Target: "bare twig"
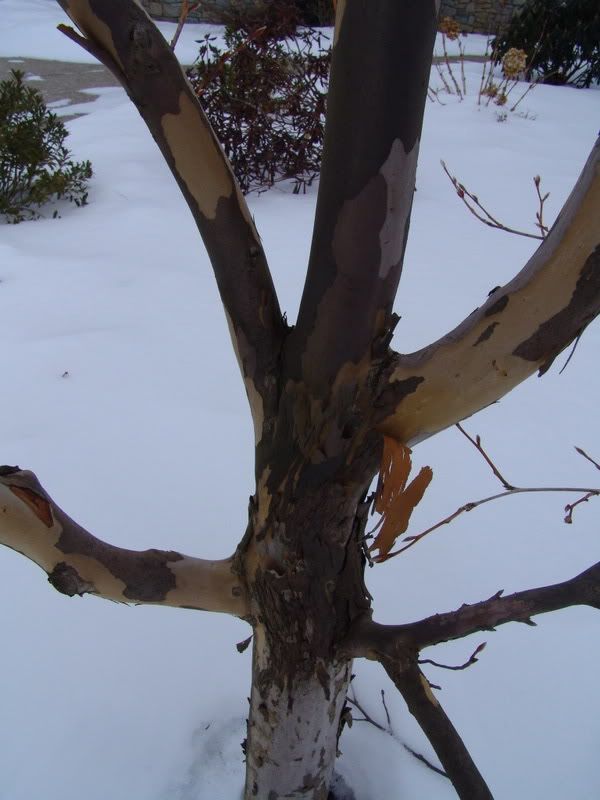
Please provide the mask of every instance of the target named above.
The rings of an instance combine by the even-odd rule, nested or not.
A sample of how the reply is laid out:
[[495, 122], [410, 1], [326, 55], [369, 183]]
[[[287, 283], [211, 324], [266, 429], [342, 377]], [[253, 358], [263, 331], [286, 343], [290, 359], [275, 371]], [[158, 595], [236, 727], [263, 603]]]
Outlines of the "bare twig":
[[575, 507], [581, 504], [586, 502], [594, 496], [595, 496], [595, 493], [589, 492], [571, 504], [567, 504], [565, 507], [565, 512], [567, 512], [564, 518], [564, 522], [568, 524], [572, 524], [572, 517]]
[[183, 0], [177, 27], [173, 37], [170, 43], [170, 47], [173, 52], [190, 13], [196, 10], [201, 4], [201, 2], [190, 3], [189, 0]]
[[392, 735], [395, 739], [395, 735], [388, 718], [388, 726], [386, 727], [373, 718], [366, 710], [359, 700], [353, 687], [351, 685], [347, 698], [348, 703], [359, 711], [364, 716], [361, 718], [357, 717], [353, 717], [353, 721], [358, 722], [364, 721], [372, 725], [381, 731]]
[[385, 700], [385, 693], [383, 689], [382, 688], [381, 693], [382, 703], [386, 716], [388, 726], [391, 730], [392, 727], [390, 714]]
[[559, 371], [559, 375], [563, 373], [567, 367], [571, 360], [576, 350], [582, 335], [583, 331], [581, 331], [574, 340], [571, 350], [564, 364]]
[[481, 444], [481, 439], [479, 435], [476, 435], [475, 438], [471, 437], [466, 430], [462, 427], [460, 423], [455, 423], [458, 429], [473, 445], [482, 456], [493, 472], [493, 473], [504, 487], [505, 489], [510, 490], [516, 488], [508, 482], [503, 476], [492, 460], [486, 452]]
[[530, 83], [527, 89], [523, 93], [517, 101], [509, 110], [513, 113], [521, 102], [532, 89], [537, 85], [537, 81], [533, 81], [535, 82]]
[[434, 64], [444, 87], [448, 94], [452, 94], [451, 89], [438, 62], [436, 61]]
[[454, 75], [449, 59], [446, 46], [446, 36], [444, 32], [442, 32], [442, 41], [444, 60], [449, 74], [454, 86], [456, 94], [462, 102], [463, 99], [463, 93]]
[[583, 457], [589, 461], [591, 463], [599, 470], [600, 470], [600, 464], [590, 456], [581, 448], [577, 446], [575, 446], [575, 450]]
[[431, 659], [419, 659], [418, 664], [428, 664], [440, 668], [455, 671], [461, 671], [469, 667], [478, 662], [477, 656], [481, 653], [488, 643], [484, 642], [477, 646], [467, 661], [460, 665], [448, 665], [437, 662]]
[[540, 189], [541, 179], [540, 175], [536, 175], [533, 179], [539, 203], [539, 209], [536, 213], [536, 224], [539, 229], [542, 236], [545, 237], [550, 229], [544, 224], [543, 217], [544, 205], [551, 193], [547, 192], [543, 196]]
[[523, 231], [507, 226], [494, 217], [480, 202], [477, 196], [471, 192], [450, 173], [443, 159], [441, 165], [454, 187], [458, 196], [462, 201], [470, 212], [480, 221], [487, 226], [517, 235], [540, 240], [545, 239], [545, 234], [535, 234]]

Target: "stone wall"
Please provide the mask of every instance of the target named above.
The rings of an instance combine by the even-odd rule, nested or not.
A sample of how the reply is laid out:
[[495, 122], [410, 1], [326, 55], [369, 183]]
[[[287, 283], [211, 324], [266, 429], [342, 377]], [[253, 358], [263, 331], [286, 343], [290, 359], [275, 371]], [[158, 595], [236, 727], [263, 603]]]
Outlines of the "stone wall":
[[[442, 0], [440, 16], [449, 16], [457, 21], [465, 32], [494, 33], [506, 26], [515, 11], [523, 5], [526, 0]], [[151, 15], [157, 18], [174, 20], [178, 19], [181, 7], [181, 0], [141, 0], [142, 4]], [[214, 21], [214, 13], [208, 14], [201, 8], [191, 14], [189, 20], [195, 20]], [[228, 6], [228, 0], [211, 0], [211, 4], [216, 10], [220, 6], [224, 7]]]
[[524, 5], [525, 0], [442, 0], [441, 5], [440, 17], [447, 16], [456, 20], [463, 31], [481, 33], [494, 34], [506, 28], [514, 13]]

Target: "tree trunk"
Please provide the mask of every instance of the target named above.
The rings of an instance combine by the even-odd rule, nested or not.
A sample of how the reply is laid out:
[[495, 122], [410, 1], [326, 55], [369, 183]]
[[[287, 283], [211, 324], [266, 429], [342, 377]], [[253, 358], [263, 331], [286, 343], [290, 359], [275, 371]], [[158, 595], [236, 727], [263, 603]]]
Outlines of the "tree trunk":
[[258, 469], [257, 491], [251, 505], [249, 532], [237, 555], [248, 589], [254, 633], [252, 687], [246, 751], [247, 767], [245, 798], [296, 798], [324, 800], [328, 797], [347, 689], [351, 673], [351, 661], [337, 652], [352, 623], [369, 611], [370, 599], [363, 580], [364, 557], [361, 543], [366, 520], [365, 494], [380, 458], [377, 437], [366, 437], [361, 446], [353, 448], [349, 439], [338, 438], [325, 454], [325, 443], [316, 434], [302, 455], [291, 445], [290, 426], [281, 424], [282, 439], [258, 446], [257, 457], [267, 449], [273, 454], [266, 467]]
[[286, 652], [276, 654], [269, 648], [264, 631], [256, 630], [253, 657], [253, 675], [247, 746], [247, 765], [245, 798], [270, 798], [309, 798], [327, 800], [336, 755], [340, 723], [351, 673], [351, 662], [332, 660], [327, 664], [322, 660], [314, 665], [313, 674], [294, 675], [285, 669], [277, 670], [272, 666], [286, 663]]

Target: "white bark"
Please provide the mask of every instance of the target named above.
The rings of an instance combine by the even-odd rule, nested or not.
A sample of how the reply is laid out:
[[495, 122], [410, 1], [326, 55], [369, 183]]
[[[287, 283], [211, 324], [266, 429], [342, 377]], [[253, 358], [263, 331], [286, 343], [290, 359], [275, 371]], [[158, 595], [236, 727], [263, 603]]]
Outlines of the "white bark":
[[245, 800], [277, 800], [281, 798], [297, 800], [327, 800], [336, 756], [340, 722], [351, 674], [351, 662], [318, 663], [313, 675], [301, 678], [287, 674], [283, 669], [279, 670], [259, 629], [255, 637], [253, 659], [253, 676], [247, 746], [247, 764]]

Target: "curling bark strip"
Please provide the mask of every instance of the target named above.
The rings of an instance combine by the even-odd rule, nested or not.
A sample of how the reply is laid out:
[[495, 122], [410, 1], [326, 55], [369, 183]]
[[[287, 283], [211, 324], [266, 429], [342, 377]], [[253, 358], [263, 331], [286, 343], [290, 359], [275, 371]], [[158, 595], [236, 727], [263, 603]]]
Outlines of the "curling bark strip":
[[235, 349], [248, 393], [258, 438], [260, 438], [263, 415], [275, 402], [273, 376], [278, 360], [285, 327], [261, 242], [245, 200], [217, 139], [174, 54], [145, 11], [133, 0], [57, 0], [85, 37], [70, 36], [110, 68], [122, 84], [144, 120], [171, 170], [190, 209], [208, 251], [226, 313]]
[[[487, 301], [452, 331], [424, 349], [409, 355], [397, 355], [386, 392], [391, 399], [397, 387], [401, 395], [393, 409], [394, 399], [382, 406], [393, 413], [381, 413], [379, 429], [403, 442], [414, 444], [467, 417], [499, 399], [536, 371], [543, 375], [555, 358], [600, 313], [600, 142], [598, 138], [571, 194], [547, 237], [520, 273], [507, 285], [493, 292]], [[401, 390], [410, 383], [410, 392]]]
[[9, 467], [0, 467], [0, 543], [20, 553], [37, 564], [48, 574], [49, 580], [58, 591], [71, 596], [89, 594], [119, 602], [137, 604], [145, 603], [212, 611], [218, 611], [242, 617], [248, 613], [245, 590], [232, 568], [232, 559], [213, 561], [189, 557], [174, 551], [149, 550], [136, 551], [115, 547], [98, 539], [67, 516], [46, 492], [32, 472]]

